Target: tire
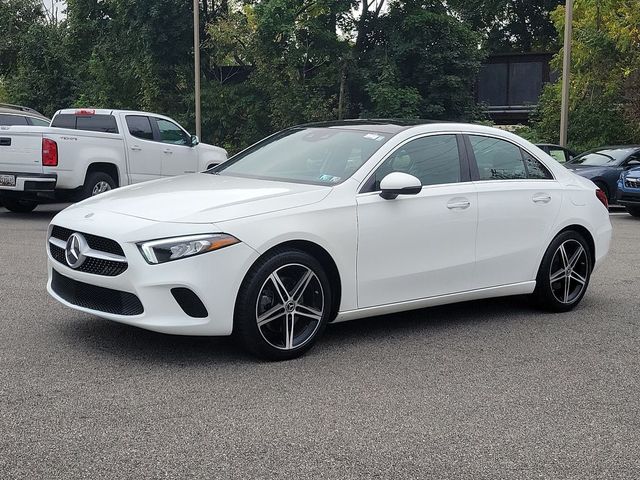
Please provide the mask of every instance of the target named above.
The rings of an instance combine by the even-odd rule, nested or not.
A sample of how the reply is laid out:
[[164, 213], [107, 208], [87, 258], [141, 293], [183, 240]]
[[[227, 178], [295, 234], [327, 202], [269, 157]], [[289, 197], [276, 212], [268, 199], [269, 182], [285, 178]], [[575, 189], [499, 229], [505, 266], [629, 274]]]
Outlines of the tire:
[[635, 217], [640, 217], [640, 206], [625, 206], [626, 209], [629, 214]]
[[331, 311], [332, 294], [327, 275], [318, 260], [303, 251], [291, 249], [276, 250], [264, 258], [258, 260], [245, 277], [237, 298], [234, 317], [234, 337], [248, 352], [260, 358], [271, 360], [287, 360], [301, 356], [311, 348], [324, 331]]
[[0, 206], [4, 206], [8, 210], [14, 213], [30, 213], [37, 207], [38, 203], [34, 201], [28, 200], [24, 200], [8, 198], [4, 198], [0, 204]]
[[[533, 294], [534, 299], [540, 308], [550, 311], [559, 312], [566, 312], [578, 305], [586, 292], [589, 283], [592, 267], [591, 255], [588, 244], [582, 235], [574, 231], [565, 231], [557, 236], [550, 244], [542, 260], [536, 279], [536, 288]], [[572, 265], [570, 269], [565, 268], [567, 264]], [[565, 286], [568, 280], [569, 286]]]
[[82, 189], [81, 196], [82, 200], [91, 197], [110, 190], [116, 188], [116, 183], [110, 175], [102, 172], [93, 172], [88, 174], [84, 185]]

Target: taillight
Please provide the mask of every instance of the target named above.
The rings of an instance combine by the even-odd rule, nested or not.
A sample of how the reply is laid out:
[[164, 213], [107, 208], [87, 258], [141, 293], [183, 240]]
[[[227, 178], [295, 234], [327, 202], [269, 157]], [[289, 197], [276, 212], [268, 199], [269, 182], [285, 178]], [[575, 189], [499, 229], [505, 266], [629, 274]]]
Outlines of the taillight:
[[597, 197], [608, 210], [608, 200], [605, 192], [601, 189], [596, 189], [596, 195]]
[[57, 143], [53, 140], [46, 138], [42, 138], [42, 166], [58, 166], [58, 154]]
[[75, 111], [75, 115], [80, 116], [90, 116], [95, 114], [95, 109], [76, 109]]

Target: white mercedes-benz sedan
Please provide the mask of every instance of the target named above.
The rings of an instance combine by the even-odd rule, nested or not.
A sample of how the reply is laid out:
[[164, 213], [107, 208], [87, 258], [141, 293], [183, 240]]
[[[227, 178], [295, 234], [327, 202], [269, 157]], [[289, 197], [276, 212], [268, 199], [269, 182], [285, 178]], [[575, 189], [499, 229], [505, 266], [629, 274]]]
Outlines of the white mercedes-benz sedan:
[[272, 359], [290, 359], [307, 351], [321, 335], [327, 323], [481, 298], [528, 294], [544, 309], [561, 312], [574, 308], [584, 296], [593, 271], [608, 252], [611, 234], [606, 197], [592, 182], [570, 172], [532, 144], [508, 132], [478, 125], [361, 120], [298, 126], [274, 134], [206, 172], [124, 187], [67, 207], [53, 219], [48, 232], [49, 294], [69, 307], [115, 321], [169, 334], [234, 335], [252, 354]]

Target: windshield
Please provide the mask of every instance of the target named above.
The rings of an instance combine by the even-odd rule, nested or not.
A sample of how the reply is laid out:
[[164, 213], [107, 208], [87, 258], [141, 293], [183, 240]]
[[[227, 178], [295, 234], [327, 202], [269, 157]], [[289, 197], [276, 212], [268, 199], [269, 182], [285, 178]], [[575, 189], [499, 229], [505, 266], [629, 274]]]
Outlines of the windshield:
[[619, 164], [624, 160], [637, 149], [623, 148], [625, 149], [608, 149], [595, 152], [588, 152], [580, 155], [569, 161], [570, 164], [578, 164], [588, 166], [603, 166], [607, 165], [612, 166]]
[[242, 152], [224, 163], [207, 172], [215, 174], [324, 185], [335, 185], [347, 179], [367, 161], [392, 135], [372, 131], [323, 127], [286, 130], [275, 135]]

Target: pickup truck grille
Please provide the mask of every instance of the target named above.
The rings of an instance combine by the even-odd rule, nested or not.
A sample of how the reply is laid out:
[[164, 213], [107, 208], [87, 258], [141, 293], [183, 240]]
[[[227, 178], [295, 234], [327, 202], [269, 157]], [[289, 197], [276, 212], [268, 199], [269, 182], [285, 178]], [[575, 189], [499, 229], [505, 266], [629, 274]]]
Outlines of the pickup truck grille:
[[59, 226], [53, 226], [49, 240], [49, 250], [53, 259], [58, 262], [66, 266], [69, 266], [66, 259], [65, 252], [66, 242], [73, 233], [80, 233], [84, 238], [90, 250], [85, 254], [85, 258], [81, 265], [75, 269], [76, 271], [104, 276], [116, 276], [121, 274], [128, 269], [128, 265], [124, 253], [120, 245], [113, 240], [102, 237], [80, 232], [76, 232]]
[[633, 178], [627, 177], [624, 182], [625, 186], [625, 187], [632, 188], [640, 188], [640, 178]]

